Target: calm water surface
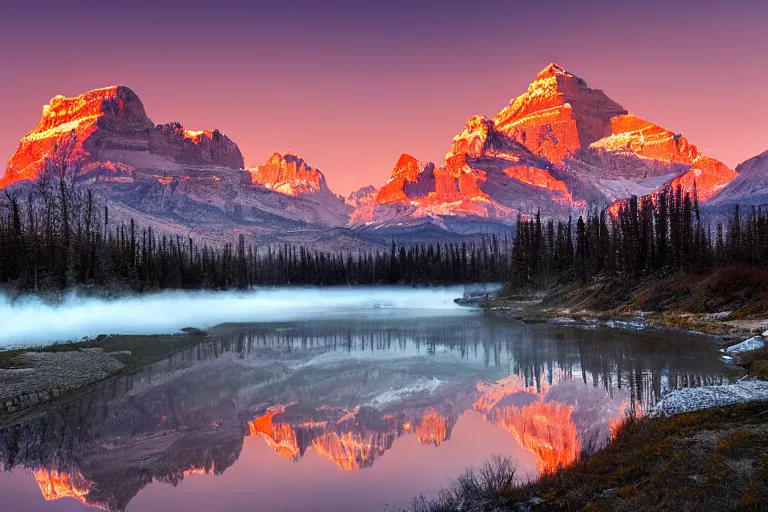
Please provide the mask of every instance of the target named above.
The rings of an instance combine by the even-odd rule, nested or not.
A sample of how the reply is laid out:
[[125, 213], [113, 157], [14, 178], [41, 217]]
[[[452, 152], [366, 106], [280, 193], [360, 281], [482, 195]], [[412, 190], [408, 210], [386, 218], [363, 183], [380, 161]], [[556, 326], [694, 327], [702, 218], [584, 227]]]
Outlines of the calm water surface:
[[110, 380], [88, 395], [0, 431], [0, 509], [12, 511], [76, 511], [96, 507], [109, 510], [150, 511], [156, 510], [365, 511], [393, 510], [415, 493], [434, 490], [468, 466], [478, 464], [494, 453], [510, 454], [517, 462], [521, 478], [531, 478], [603, 445], [626, 413], [646, 411], [671, 389], [725, 382], [725, 370], [710, 339], [676, 334], [526, 325], [490, 318], [473, 311], [413, 312], [380, 310], [323, 320], [227, 327], [196, 348], [180, 353], [133, 376]]

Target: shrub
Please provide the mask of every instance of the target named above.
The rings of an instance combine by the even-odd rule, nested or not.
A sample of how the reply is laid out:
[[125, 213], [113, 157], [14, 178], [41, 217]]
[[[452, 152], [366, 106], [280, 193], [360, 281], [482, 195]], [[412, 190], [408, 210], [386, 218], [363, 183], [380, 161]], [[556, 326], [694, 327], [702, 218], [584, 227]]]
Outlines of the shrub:
[[401, 512], [446, 512], [460, 510], [470, 512], [483, 512], [495, 510], [506, 502], [506, 496], [513, 492], [515, 488], [516, 469], [512, 458], [507, 456], [494, 455], [477, 468], [469, 468], [461, 475], [439, 491], [435, 497], [431, 499], [422, 494], [413, 498]]

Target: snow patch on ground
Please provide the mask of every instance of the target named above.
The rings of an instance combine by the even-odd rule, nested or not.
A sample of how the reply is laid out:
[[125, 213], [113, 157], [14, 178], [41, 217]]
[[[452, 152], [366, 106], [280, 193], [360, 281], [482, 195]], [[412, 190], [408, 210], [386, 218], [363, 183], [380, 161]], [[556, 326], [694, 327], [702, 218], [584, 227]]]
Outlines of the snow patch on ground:
[[731, 405], [753, 401], [768, 401], [768, 381], [748, 380], [743, 380], [734, 384], [728, 385], [678, 389], [669, 393], [656, 406], [652, 415], [664, 416], [714, 407]]
[[625, 329], [636, 330], [642, 330], [647, 327], [647, 323], [644, 321], [629, 321], [613, 320], [609, 320], [605, 322], [605, 326], [611, 328]]
[[738, 354], [750, 351], [759, 350], [765, 347], [765, 343], [763, 339], [759, 336], [755, 336], [742, 342], [727, 348], [725, 351], [730, 354]]

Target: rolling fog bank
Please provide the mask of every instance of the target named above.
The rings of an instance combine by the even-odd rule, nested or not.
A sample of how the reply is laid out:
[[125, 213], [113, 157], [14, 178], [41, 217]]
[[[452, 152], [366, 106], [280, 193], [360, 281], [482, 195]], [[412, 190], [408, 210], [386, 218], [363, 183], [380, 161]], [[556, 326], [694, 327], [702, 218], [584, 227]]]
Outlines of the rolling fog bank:
[[34, 345], [44, 345], [59, 341], [68, 341], [105, 334], [163, 334], [176, 332], [185, 327], [204, 329], [221, 323], [240, 322], [296, 321], [316, 318], [388, 310], [416, 315], [421, 314], [431, 315], [440, 310], [467, 311], [453, 301], [464, 293], [464, 286], [433, 288], [386, 287], [292, 288], [263, 289], [245, 292], [188, 292], [176, 291], [114, 299], [103, 299], [70, 295], [58, 304], [52, 305], [33, 298], [12, 301], [6, 297], [0, 297], [0, 349]]

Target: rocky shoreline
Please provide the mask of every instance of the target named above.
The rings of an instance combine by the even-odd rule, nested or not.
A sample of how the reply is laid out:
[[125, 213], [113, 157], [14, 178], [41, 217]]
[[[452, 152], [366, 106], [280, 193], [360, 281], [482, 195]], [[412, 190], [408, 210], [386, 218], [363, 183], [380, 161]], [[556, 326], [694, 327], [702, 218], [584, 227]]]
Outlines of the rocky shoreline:
[[656, 405], [651, 414], [655, 416], [669, 416], [682, 413], [702, 410], [714, 407], [721, 407], [752, 402], [763, 402], [768, 401], [768, 381], [752, 379], [743, 379], [733, 384], [725, 385], [678, 389], [669, 393]]
[[115, 374], [126, 366], [100, 348], [85, 348], [63, 352], [24, 352], [12, 359], [13, 367], [0, 368], [0, 409], [8, 413], [12, 413], [47, 402]]
[[197, 345], [208, 335], [204, 331], [188, 330], [182, 334], [147, 336], [100, 336], [92, 340], [51, 345], [47, 347], [0, 351], [0, 424], [27, 415], [56, 400], [69, 399], [110, 377], [133, 373], [178, 351]]
[[[672, 510], [762, 510], [768, 496], [768, 457], [764, 449], [768, 440], [768, 352], [764, 345], [768, 335], [768, 320], [733, 321], [729, 313], [701, 315], [671, 313], [647, 315], [635, 312], [600, 311], [547, 306], [543, 304], [544, 297], [488, 300], [483, 306], [486, 314], [527, 323], [545, 323], [586, 328], [657, 329], [710, 335], [721, 348], [724, 363], [742, 364], [747, 375], [733, 384], [679, 389], [670, 392], [643, 418], [629, 417], [616, 432], [608, 446], [587, 457], [532, 482], [521, 485], [511, 483], [504, 488], [484, 487], [476, 473], [469, 472], [431, 500], [419, 495], [401, 512], [424, 512], [445, 510], [459, 501], [462, 510], [514, 510], [518, 511], [581, 510], [656, 510], [660, 507]], [[487, 463], [481, 470], [500, 481], [505, 474]]]
[[661, 329], [673, 332], [680, 331], [710, 336], [721, 349], [723, 363], [743, 370], [747, 375], [735, 383], [725, 385], [675, 390], [668, 395], [657, 405], [652, 414], [666, 416], [687, 412], [742, 403], [768, 401], [768, 382], [763, 372], [752, 371], [746, 362], [755, 359], [767, 367], [766, 340], [768, 336], [768, 319], [733, 320], [731, 312], [700, 314], [666, 312], [662, 313], [648, 313], [640, 311], [600, 311], [552, 306], [545, 304], [543, 295], [533, 297], [497, 298], [486, 301], [483, 306], [487, 315], [528, 323], [545, 323], [587, 328], [603, 327], [634, 330], [647, 329]]
[[[189, 330], [183, 334], [164, 336], [101, 336], [97, 339], [36, 349], [0, 352], [0, 416], [14, 415], [72, 393], [118, 373], [135, 371], [178, 350], [197, 344], [207, 333]], [[745, 358], [765, 350], [765, 340], [768, 336], [768, 320], [733, 321], [727, 313], [701, 315], [658, 313], [599, 311], [545, 306], [540, 296], [535, 298], [491, 299], [483, 304], [485, 314], [527, 323], [546, 323], [586, 328], [603, 327], [621, 329], [662, 329], [710, 335], [721, 348], [723, 362], [738, 368], [744, 368]], [[751, 380], [704, 390], [687, 389], [673, 392], [660, 403], [660, 414], [664, 415], [755, 400], [768, 400], [768, 383]], [[748, 378], [761, 377], [747, 370]]]
[[[570, 325], [591, 328], [601, 326], [605, 327], [636, 330], [643, 329], [661, 329], [673, 331], [683, 331], [696, 334], [712, 336], [714, 341], [724, 347], [728, 347], [750, 340], [754, 343], [748, 350], [758, 350], [764, 348], [764, 343], [768, 336], [768, 319], [750, 320], [733, 320], [730, 312], [707, 314], [675, 313], [669, 312], [661, 313], [655, 312], [579, 309], [545, 305], [542, 298], [529, 299], [494, 299], [484, 302], [483, 307], [487, 315], [528, 323], [545, 323], [557, 325]], [[734, 353], [741, 352], [735, 349]]]

